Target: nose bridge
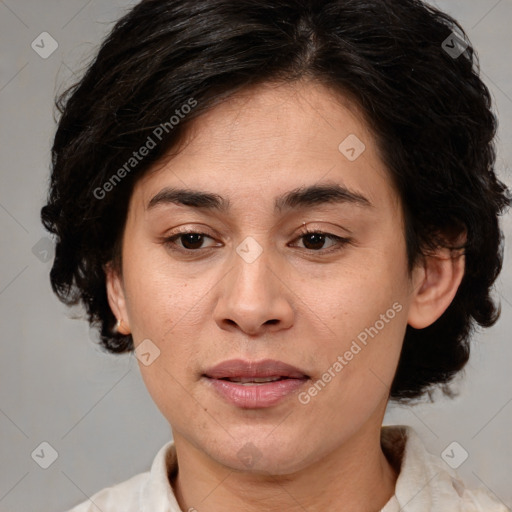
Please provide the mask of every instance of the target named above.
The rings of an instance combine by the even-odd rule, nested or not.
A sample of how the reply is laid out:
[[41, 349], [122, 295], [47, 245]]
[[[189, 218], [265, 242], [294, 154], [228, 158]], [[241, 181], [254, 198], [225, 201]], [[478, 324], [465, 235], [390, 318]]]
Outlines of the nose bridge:
[[231, 288], [231, 293], [239, 298], [239, 305], [243, 305], [247, 301], [256, 306], [255, 300], [271, 300], [271, 295], [275, 292], [273, 280], [271, 276], [275, 279], [275, 275], [271, 268], [270, 254], [272, 250], [259, 243], [255, 238], [248, 236], [236, 248], [233, 260], [234, 270], [231, 277], [233, 281]]
[[285, 291], [287, 289], [280, 282], [275, 266], [280, 264], [276, 261], [272, 261], [272, 249], [264, 246], [265, 242], [260, 243], [252, 237], [248, 237], [235, 249], [232, 260], [232, 270], [228, 274], [219, 299], [216, 310], [216, 321], [223, 325], [236, 323], [243, 331], [256, 333], [266, 324], [276, 325], [280, 328], [288, 326], [292, 320], [292, 308]]

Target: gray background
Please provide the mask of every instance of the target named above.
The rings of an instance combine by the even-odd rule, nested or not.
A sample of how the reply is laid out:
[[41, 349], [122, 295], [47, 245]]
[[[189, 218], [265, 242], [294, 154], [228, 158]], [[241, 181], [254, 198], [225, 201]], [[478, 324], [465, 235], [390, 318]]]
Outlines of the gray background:
[[[0, 33], [2, 53], [0, 64], [1, 159], [0, 166], [0, 317], [2, 348], [0, 362], [0, 512], [62, 512], [100, 489], [147, 470], [158, 449], [170, 438], [170, 429], [144, 388], [134, 356], [111, 356], [99, 351], [86, 321], [70, 317], [81, 313], [80, 309], [68, 310], [51, 292], [48, 275], [53, 255], [38, 215], [45, 198], [52, 135], [54, 131], [53, 97], [74, 80], [114, 21], [134, 2], [115, 0], [0, 0]], [[502, 220], [507, 239], [505, 269], [495, 289], [502, 298], [502, 316], [496, 326], [475, 336], [472, 355], [464, 378], [459, 379], [460, 397], [451, 401], [445, 399], [412, 408], [389, 407], [384, 423], [407, 423], [417, 429], [430, 451], [440, 456], [449, 443], [458, 441], [454, 456], [460, 457], [464, 448], [470, 455], [458, 470], [468, 484], [487, 487], [510, 508], [512, 504], [512, 379], [510, 375], [512, 316], [511, 214]], [[494, 96], [500, 123], [498, 167], [501, 178], [512, 187], [510, 136], [512, 132], [512, 68], [510, 64], [512, 45], [512, 0], [444, 0], [436, 4], [460, 20], [480, 54], [482, 73]], [[49, 32], [59, 45], [52, 55], [43, 60], [30, 45], [43, 32]], [[37, 462], [50, 461], [48, 448], [40, 458], [30, 456], [42, 442], [48, 442], [59, 454], [49, 469], [42, 469]]]

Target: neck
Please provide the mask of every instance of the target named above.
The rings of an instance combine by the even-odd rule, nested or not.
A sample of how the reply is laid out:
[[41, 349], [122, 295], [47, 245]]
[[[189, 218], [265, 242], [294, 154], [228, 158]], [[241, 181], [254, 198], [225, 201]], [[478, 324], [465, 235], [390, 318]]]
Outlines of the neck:
[[358, 512], [374, 512], [384, 507], [394, 493], [397, 474], [380, 447], [380, 427], [358, 432], [326, 457], [292, 474], [276, 475], [236, 471], [209, 459], [206, 464], [204, 453], [200, 452], [180, 435], [174, 435], [179, 464], [179, 470], [173, 485], [177, 500], [182, 510], [218, 512], [229, 510], [239, 510], [244, 512], [279, 511], [286, 510], [290, 512], [318, 512], [332, 509], [333, 504], [343, 504], [343, 509]]

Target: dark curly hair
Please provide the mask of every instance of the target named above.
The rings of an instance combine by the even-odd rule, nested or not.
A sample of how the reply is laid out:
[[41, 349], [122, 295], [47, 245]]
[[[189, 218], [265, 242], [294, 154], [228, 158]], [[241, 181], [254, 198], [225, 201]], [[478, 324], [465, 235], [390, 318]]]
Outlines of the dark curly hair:
[[[408, 326], [397, 371], [390, 393], [391, 400], [407, 402], [439, 387], [449, 396], [454, 395], [447, 384], [469, 359], [469, 339], [477, 323], [485, 327], [495, 324], [500, 312], [489, 292], [502, 267], [503, 241], [498, 218], [511, 203], [510, 192], [494, 173], [495, 155], [494, 138], [497, 126], [488, 89], [479, 77], [478, 60], [461, 26], [447, 14], [416, 0], [171, 0], [143, 0], [118, 21], [81, 79], [55, 99], [60, 118], [52, 149], [52, 172], [48, 201], [40, 213], [45, 228], [56, 236], [56, 254], [50, 274], [52, 288], [62, 302], [72, 306], [82, 301], [91, 324], [99, 329], [102, 348], [115, 353], [133, 350], [133, 337], [114, 332], [115, 318], [108, 304], [104, 265], [111, 261], [119, 272], [121, 268], [121, 243], [130, 195], [137, 180], [160, 159], [179, 144], [192, 121], [239, 90], [267, 82], [290, 82], [309, 78], [358, 104], [375, 136], [383, 160], [400, 195], [404, 216], [409, 271], [424, 254], [437, 247], [450, 247], [457, 234], [466, 233], [465, 274], [453, 302], [437, 321], [421, 331]], [[128, 170], [125, 163], [156, 133], [160, 134], [156, 146]], [[196, 107], [185, 110], [192, 97]], [[178, 115], [179, 123], [168, 121]]]

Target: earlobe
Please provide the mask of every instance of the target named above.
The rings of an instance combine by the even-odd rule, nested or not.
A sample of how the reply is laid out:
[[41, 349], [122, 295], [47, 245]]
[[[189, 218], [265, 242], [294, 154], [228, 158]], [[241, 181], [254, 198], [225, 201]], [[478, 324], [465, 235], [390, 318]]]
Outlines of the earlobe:
[[123, 334], [130, 334], [129, 320], [126, 308], [126, 304], [123, 283], [118, 273], [112, 268], [111, 261], [103, 266], [106, 277], [106, 286], [108, 301], [111, 309], [118, 321], [119, 326], [116, 331]]
[[455, 296], [464, 275], [465, 263], [465, 256], [461, 250], [457, 251], [444, 248], [438, 250], [434, 253], [424, 257], [421, 266], [415, 269], [413, 287], [414, 285], [413, 298], [409, 309], [408, 324], [417, 329], [425, 328], [435, 322], [448, 308]]

